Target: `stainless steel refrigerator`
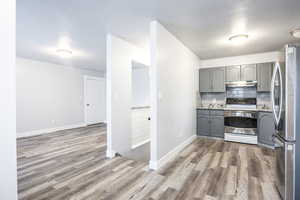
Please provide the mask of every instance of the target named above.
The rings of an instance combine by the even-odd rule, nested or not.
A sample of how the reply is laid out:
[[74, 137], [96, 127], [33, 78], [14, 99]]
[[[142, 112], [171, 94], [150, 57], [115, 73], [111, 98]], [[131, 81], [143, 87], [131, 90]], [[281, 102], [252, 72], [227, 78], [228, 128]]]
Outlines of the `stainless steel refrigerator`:
[[287, 45], [282, 52], [282, 61], [277, 62], [274, 67], [271, 88], [271, 95], [274, 118], [275, 119], [276, 131], [273, 136], [275, 145], [276, 165], [276, 169], [275, 173], [277, 176], [276, 186], [283, 200], [300, 200], [300, 45]]

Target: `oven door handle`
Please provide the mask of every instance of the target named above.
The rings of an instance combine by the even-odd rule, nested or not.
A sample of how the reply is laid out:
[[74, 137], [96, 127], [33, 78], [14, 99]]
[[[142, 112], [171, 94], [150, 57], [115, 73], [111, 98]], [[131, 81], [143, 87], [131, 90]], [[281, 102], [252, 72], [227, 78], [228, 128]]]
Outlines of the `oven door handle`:
[[225, 113], [224, 116], [227, 117], [235, 117], [248, 118], [257, 119], [256, 113], [251, 113], [235, 112], [228, 112], [230, 113]]

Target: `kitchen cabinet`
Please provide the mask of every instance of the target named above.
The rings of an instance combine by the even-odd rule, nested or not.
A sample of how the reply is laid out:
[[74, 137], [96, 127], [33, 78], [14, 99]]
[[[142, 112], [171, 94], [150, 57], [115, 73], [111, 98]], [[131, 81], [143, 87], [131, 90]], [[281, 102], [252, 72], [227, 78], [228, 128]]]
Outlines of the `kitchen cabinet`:
[[210, 118], [209, 120], [209, 115], [202, 115], [197, 117], [197, 135], [204, 136], [209, 136], [210, 134], [209, 128], [209, 124]]
[[257, 79], [256, 76], [256, 64], [248, 64], [250, 65], [234, 66], [230, 66], [226, 67], [226, 80], [227, 82], [244, 81], [254, 81]]
[[224, 84], [225, 78], [225, 68], [223, 67], [218, 67], [220, 68], [201, 69], [199, 71], [199, 92], [225, 92], [225, 82]]
[[211, 92], [211, 80], [210, 76], [211, 70], [209, 69], [200, 69], [199, 72], [199, 92]]
[[207, 136], [224, 138], [224, 111], [220, 110], [204, 110], [198, 109], [197, 112], [197, 135], [200, 136]]
[[210, 135], [214, 137], [219, 137], [223, 138], [224, 136], [224, 116], [217, 116], [211, 115], [210, 122]]
[[258, 80], [256, 78], [256, 64], [251, 64], [247, 65], [242, 65], [241, 68], [241, 81], [254, 81]]
[[211, 70], [212, 87], [212, 92], [225, 92], [225, 68], [223, 67], [219, 68], [215, 68]]
[[269, 112], [259, 112], [258, 115], [258, 142], [262, 144], [267, 144], [265, 145], [273, 146], [274, 145], [273, 140], [273, 135], [275, 132], [275, 126], [274, 122], [273, 113]]
[[226, 81], [229, 82], [240, 81], [240, 66], [230, 66], [226, 67]]
[[257, 64], [257, 82], [258, 80], [257, 87], [257, 91], [260, 92], [270, 92], [272, 75], [273, 69], [273, 63], [260, 63], [262, 64]]

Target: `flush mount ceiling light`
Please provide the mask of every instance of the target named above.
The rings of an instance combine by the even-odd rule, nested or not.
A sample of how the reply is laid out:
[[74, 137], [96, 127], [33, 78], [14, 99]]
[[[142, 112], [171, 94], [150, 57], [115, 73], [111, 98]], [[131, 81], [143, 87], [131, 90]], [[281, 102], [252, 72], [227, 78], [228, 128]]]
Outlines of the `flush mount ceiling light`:
[[296, 38], [300, 38], [300, 28], [298, 29], [294, 29], [296, 30], [291, 31], [291, 35]]
[[61, 58], [70, 58], [72, 55], [72, 51], [71, 50], [63, 49], [57, 49], [56, 51]]
[[240, 34], [236, 35], [229, 37], [229, 41], [233, 43], [234, 44], [238, 44], [236, 45], [241, 44], [242, 44], [247, 41], [247, 39], [250, 37], [246, 34]]

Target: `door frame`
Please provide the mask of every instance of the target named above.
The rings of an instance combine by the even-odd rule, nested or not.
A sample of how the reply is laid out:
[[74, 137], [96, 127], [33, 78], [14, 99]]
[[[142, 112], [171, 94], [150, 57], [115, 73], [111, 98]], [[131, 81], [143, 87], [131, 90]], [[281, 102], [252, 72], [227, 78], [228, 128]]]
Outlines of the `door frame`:
[[[84, 115], [84, 122], [85, 126], [86, 126], [90, 125], [88, 124], [87, 115], [87, 109], [86, 105], [87, 101], [87, 81], [90, 80], [106, 81], [105, 78], [106, 77], [99, 77], [87, 75], [84, 75], [84, 89], [83, 87], [84, 91], [83, 103]], [[105, 123], [106, 123], [106, 121], [102, 121]]]

